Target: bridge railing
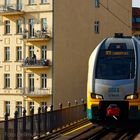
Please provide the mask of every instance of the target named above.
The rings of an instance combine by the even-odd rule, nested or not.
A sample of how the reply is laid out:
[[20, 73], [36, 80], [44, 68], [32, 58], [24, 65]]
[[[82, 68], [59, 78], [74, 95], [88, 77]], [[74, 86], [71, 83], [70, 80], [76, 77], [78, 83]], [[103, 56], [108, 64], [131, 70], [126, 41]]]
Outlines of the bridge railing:
[[86, 105], [83, 101], [81, 104], [77, 104], [77, 103], [73, 106], [70, 105], [70, 103], [68, 103], [68, 107], [62, 108], [62, 104], [60, 102], [59, 107], [61, 107], [57, 110], [53, 110], [53, 106], [49, 107], [51, 108], [50, 111], [47, 111], [47, 105], [43, 110], [43, 112], [41, 112], [41, 108], [39, 106], [38, 110], [38, 114], [34, 114], [34, 109], [31, 110], [31, 114], [30, 116], [26, 116], [26, 110], [23, 111], [23, 117], [18, 118], [18, 113], [16, 110], [14, 119], [12, 119], [8, 120], [8, 115], [6, 112], [5, 117], [5, 121], [0, 122], [0, 140], [30, 140], [36, 137], [40, 138], [39, 137], [44, 134], [50, 133], [54, 130], [61, 129], [62, 127], [78, 121], [86, 117]]

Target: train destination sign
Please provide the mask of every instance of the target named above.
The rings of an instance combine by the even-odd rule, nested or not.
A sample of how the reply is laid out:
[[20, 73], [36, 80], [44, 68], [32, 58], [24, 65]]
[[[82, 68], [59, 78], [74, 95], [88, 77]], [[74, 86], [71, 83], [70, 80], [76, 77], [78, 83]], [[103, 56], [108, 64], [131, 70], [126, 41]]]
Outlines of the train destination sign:
[[128, 52], [121, 51], [117, 52], [110, 51], [106, 51], [105, 54], [106, 55], [128, 55]]

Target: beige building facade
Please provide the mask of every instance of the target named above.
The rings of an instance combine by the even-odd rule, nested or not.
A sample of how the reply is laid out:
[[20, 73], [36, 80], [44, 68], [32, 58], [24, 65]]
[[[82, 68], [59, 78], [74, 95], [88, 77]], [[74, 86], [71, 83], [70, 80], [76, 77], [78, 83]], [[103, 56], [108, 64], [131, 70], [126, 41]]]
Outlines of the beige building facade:
[[130, 0], [70, 0], [55, 0], [54, 7], [54, 79], [55, 77], [54, 83], [54, 87], [53, 100], [55, 106], [57, 106], [59, 102], [63, 101], [66, 106], [68, 99], [72, 105], [76, 99], [79, 103], [81, 99], [86, 99], [87, 77], [88, 60], [90, 55], [93, 50], [101, 40], [107, 37], [114, 36], [114, 33], [119, 32], [123, 33], [126, 35], [131, 35], [132, 4]]
[[0, 60], [0, 117], [3, 118], [5, 112], [9, 112], [9, 117], [13, 118], [15, 110], [18, 110], [20, 117], [24, 107], [27, 111], [27, 116], [29, 113], [31, 108], [34, 108], [34, 112], [37, 113], [38, 107], [50, 106], [52, 104], [56, 109], [61, 101], [65, 107], [68, 101], [74, 104], [76, 99], [79, 103], [81, 99], [86, 99], [87, 71], [88, 58], [95, 47], [105, 37], [114, 35], [117, 32], [122, 32], [127, 35], [131, 35], [131, 22], [132, 14], [131, 1], [125, 0], [111, 1], [113, 0], [35, 0], [0, 0], [0, 53], [1, 51]]

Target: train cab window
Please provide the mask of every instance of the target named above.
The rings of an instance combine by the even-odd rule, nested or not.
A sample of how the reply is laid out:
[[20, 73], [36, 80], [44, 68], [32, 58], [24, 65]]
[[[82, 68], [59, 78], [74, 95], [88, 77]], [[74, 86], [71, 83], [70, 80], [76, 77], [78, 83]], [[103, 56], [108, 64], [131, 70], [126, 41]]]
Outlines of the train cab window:
[[98, 59], [97, 57], [96, 71], [95, 78], [98, 79], [115, 80], [129, 79], [133, 79], [135, 75], [135, 60], [134, 49], [127, 49], [126, 44], [124, 43], [115, 43], [108, 45], [108, 48], [100, 49]]

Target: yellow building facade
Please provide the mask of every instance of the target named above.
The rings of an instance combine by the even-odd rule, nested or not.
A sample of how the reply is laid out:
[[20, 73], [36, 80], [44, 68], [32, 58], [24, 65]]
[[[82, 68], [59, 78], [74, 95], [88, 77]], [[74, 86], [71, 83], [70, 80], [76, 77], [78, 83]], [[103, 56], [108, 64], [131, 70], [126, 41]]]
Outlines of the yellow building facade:
[[30, 108], [34, 108], [34, 112], [37, 113], [38, 107], [43, 107], [51, 104], [52, 86], [52, 14], [52, 0], [1, 0], [0, 3], [0, 53], [1, 51], [0, 60], [0, 82], [1, 80], [0, 88], [0, 117], [3, 118], [5, 112], [9, 113], [9, 117], [14, 117], [14, 113], [17, 109], [18, 112], [21, 117], [23, 109], [27, 109], [27, 116], [30, 112]]

